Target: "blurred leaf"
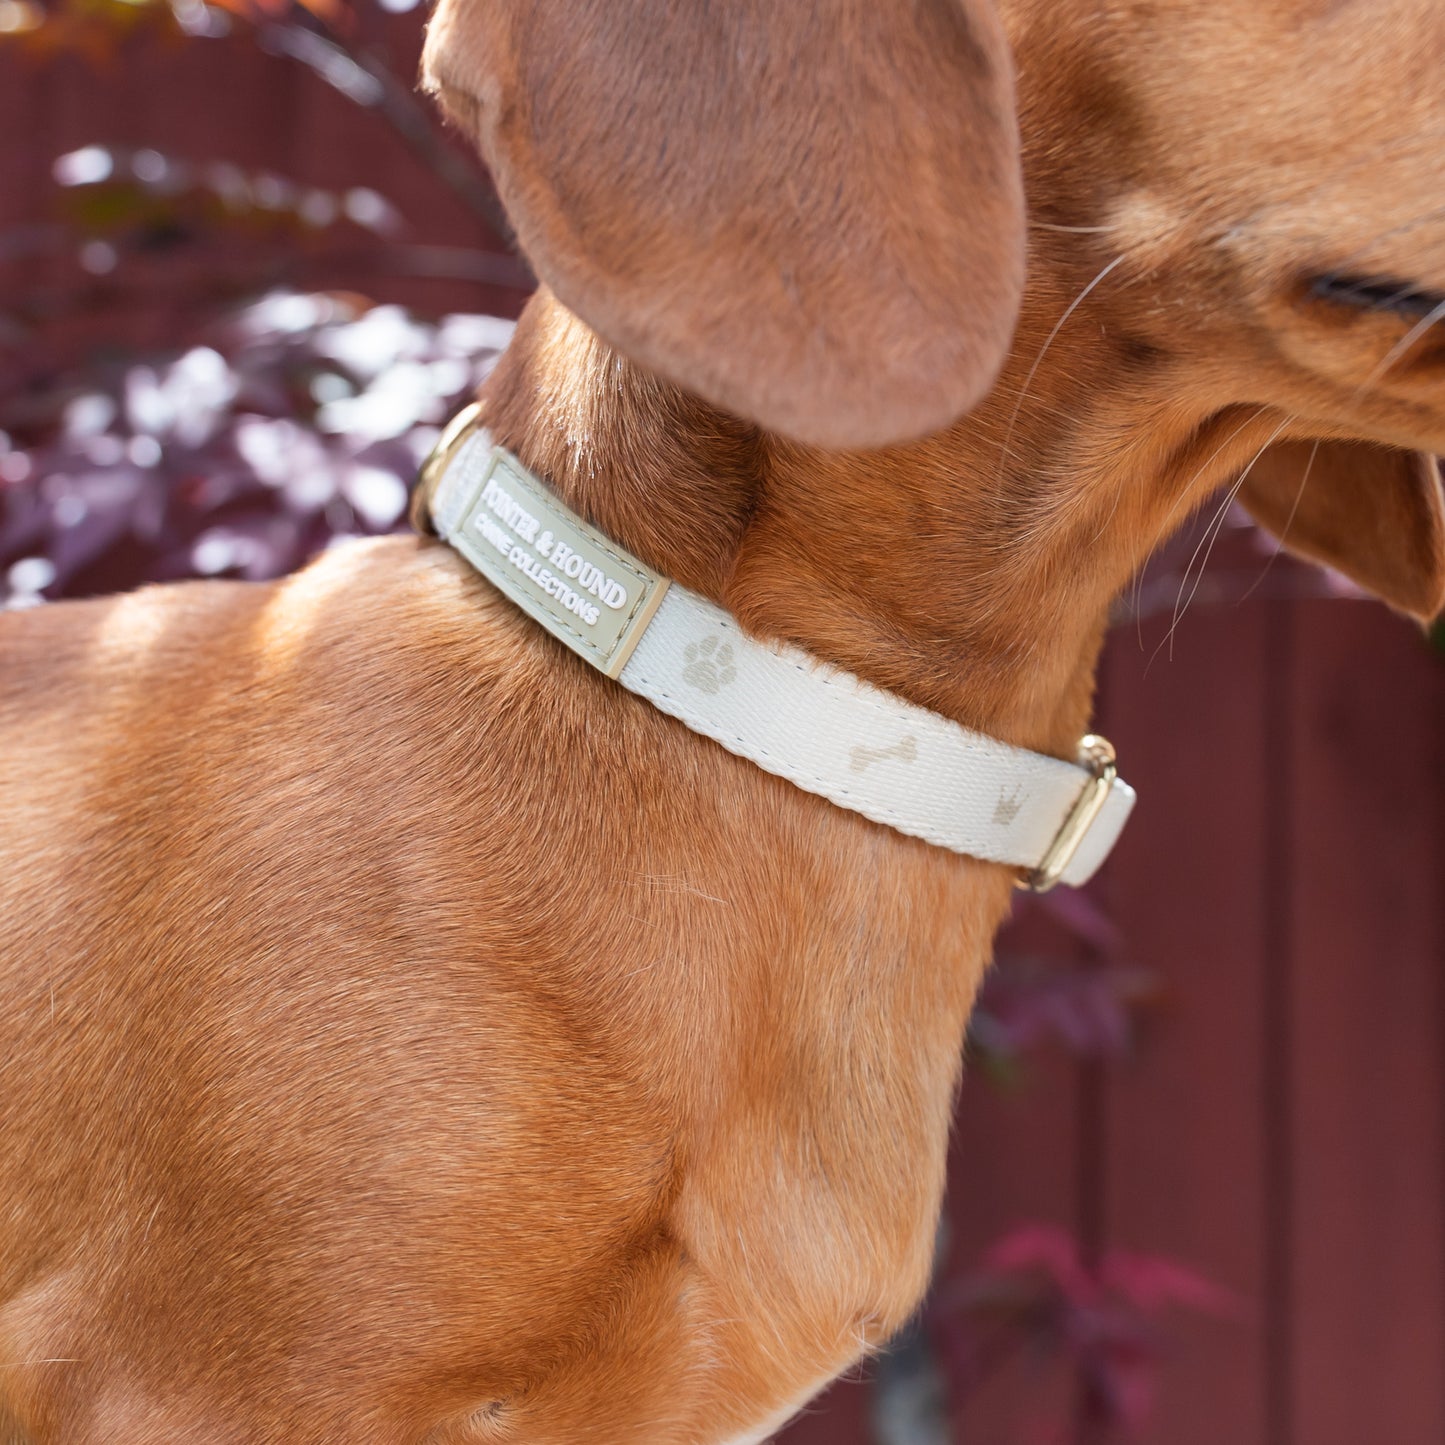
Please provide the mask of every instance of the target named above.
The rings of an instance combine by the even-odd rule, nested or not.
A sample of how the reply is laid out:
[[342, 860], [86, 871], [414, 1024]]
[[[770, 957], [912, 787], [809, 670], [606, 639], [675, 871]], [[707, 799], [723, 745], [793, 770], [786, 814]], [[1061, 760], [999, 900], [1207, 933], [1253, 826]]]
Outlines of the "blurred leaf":
[[387, 531], [403, 524], [406, 495], [417, 466], [448, 416], [466, 402], [510, 335], [510, 324], [482, 316], [423, 321], [396, 307], [373, 307], [332, 296], [277, 292], [203, 332], [183, 351], [144, 357], [111, 355], [52, 382], [41, 396], [0, 397], [0, 602], [25, 607], [49, 597], [84, 595], [186, 576], [275, 577], [293, 569], [337, 537]]
[[22, 35], [39, 29], [45, 19], [45, 13], [40, 5], [29, 0], [0, 0], [0, 38]]
[[969, 1027], [969, 1047], [996, 1069], [1017, 1060], [1020, 1054], [1048, 1043], [1058, 1044], [1084, 1057], [1116, 1056], [1126, 1052], [1132, 1040], [1134, 1013], [1159, 995], [1157, 980], [1147, 970], [1117, 966], [1091, 966], [1033, 956], [1003, 956], [986, 977]]
[[1168, 1310], [1182, 1310], [1228, 1317], [1239, 1309], [1236, 1298], [1176, 1260], [1119, 1250], [1106, 1250], [1096, 1263], [1086, 1259], [1076, 1238], [1054, 1225], [1026, 1224], [1014, 1228], [991, 1247], [975, 1269], [942, 1284], [932, 1305], [952, 1367], [950, 1376], [966, 1421], [968, 1395], [979, 1387], [999, 1361], [1023, 1352], [1040, 1368], [1061, 1366], [1074, 1370], [1087, 1389], [1100, 1425], [1135, 1435], [1147, 1424], [1155, 1400], [1165, 1340], [1155, 1321]]
[[0, 44], [12, 43], [40, 64], [60, 54], [76, 55], [98, 70], [114, 65], [120, 45], [133, 34], [175, 32], [171, 9], [159, 0], [52, 0], [47, 5], [38, 0], [0, 0], [19, 7], [19, 23], [12, 29], [0, 28]]
[[265, 17], [285, 17], [299, 4], [301, 8], [330, 22], [337, 22], [346, 14], [346, 7], [341, 0], [211, 0], [216, 4], [248, 20], [255, 20]]

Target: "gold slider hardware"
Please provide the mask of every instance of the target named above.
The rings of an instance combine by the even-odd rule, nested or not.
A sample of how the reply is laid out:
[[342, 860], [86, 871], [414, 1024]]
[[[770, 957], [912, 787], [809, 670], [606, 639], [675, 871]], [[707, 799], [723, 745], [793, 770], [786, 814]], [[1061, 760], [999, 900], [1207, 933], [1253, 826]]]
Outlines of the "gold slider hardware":
[[1019, 887], [1038, 893], [1047, 892], [1059, 882], [1106, 803], [1117, 777], [1116, 753], [1110, 742], [1102, 736], [1089, 734], [1080, 741], [1078, 763], [1089, 770], [1090, 776], [1039, 865], [1019, 880]]
[[473, 402], [456, 414], [446, 426], [419, 470], [418, 487], [429, 489], [439, 481], [460, 449], [478, 427], [481, 409], [479, 404]]

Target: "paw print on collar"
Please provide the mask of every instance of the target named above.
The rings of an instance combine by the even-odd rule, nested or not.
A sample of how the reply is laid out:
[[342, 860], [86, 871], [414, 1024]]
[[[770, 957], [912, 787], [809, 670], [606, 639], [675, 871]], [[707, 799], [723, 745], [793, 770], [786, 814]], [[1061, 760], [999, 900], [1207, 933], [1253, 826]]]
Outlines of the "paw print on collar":
[[691, 686], [704, 693], [715, 694], [735, 681], [737, 676], [731, 643], [720, 643], [716, 636], [710, 635], [687, 645], [684, 654], [683, 678]]

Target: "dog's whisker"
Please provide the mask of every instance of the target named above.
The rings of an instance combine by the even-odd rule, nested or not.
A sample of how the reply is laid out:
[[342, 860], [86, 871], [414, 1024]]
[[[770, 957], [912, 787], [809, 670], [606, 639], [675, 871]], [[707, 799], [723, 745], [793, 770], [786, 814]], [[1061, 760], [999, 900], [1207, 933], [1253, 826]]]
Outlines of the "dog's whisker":
[[1126, 258], [1127, 253], [1121, 253], [1100, 270], [1065, 310], [1047, 336], [1025, 377], [1009, 418], [1000, 450], [996, 480], [1001, 479], [1003, 469], [1010, 452], [1011, 445], [1021, 410], [1031, 385], [1052, 345], [1064, 326], [1084, 302]]
[[[1196, 547], [1183, 574], [1171, 624], [1165, 636], [1156, 649], [1155, 656], [1167, 643], [1171, 662], [1173, 658], [1173, 642], [1179, 626], [1196, 596], [1213, 550], [1232, 506], [1254, 468], [1267, 449], [1296, 418], [1286, 415], [1274, 429], [1259, 448], [1224, 497]], [[1189, 585], [1196, 561], [1199, 561], [1198, 573], [1186, 599], [1183, 592]], [[1201, 549], [1204, 556], [1200, 562]]]
[[1145, 561], [1136, 573], [1133, 588], [1137, 643], [1141, 652], [1143, 647], [1141, 599], [1148, 569], [1153, 557], [1167, 534], [1172, 531], [1174, 520], [1180, 509], [1192, 498], [1196, 485], [1241, 434], [1268, 415], [1271, 408], [1263, 405], [1238, 424], [1197, 468], [1184, 485], [1177, 490], [1177, 495], [1159, 525], [1145, 556]]
[[[1181, 576], [1170, 626], [1157, 648], [1156, 652], [1167, 644], [1169, 648], [1169, 660], [1173, 661], [1173, 640], [1181, 620], [1195, 596], [1219, 531], [1228, 512], [1244, 482], [1243, 474], [1225, 494], [1195, 548]], [[1185, 589], [1189, 587], [1195, 564], [1200, 559], [1201, 548], [1204, 553], [1198, 574], [1186, 600]]]
[[[1170, 626], [1151, 654], [1145, 669], [1146, 677], [1160, 654], [1167, 646], [1169, 661], [1174, 661], [1173, 641], [1181, 620], [1196, 595], [1220, 528], [1244, 481], [1243, 475], [1226, 493], [1190, 558], [1181, 577]], [[1189, 586], [1195, 563], [1207, 543], [1203, 563], [1186, 600], [1184, 596], [1185, 588]]]
[[1407, 354], [1410, 349], [1445, 317], [1445, 301], [1441, 301], [1398, 342], [1387, 353], [1355, 391], [1353, 399], [1357, 400], [1387, 373], [1395, 362]]
[[1301, 480], [1289, 513], [1279, 535], [1279, 548], [1268, 557], [1258, 576], [1240, 599], [1238, 606], [1249, 600], [1267, 578], [1284, 547], [1297, 514], [1322, 444], [1320, 439], [1316, 439], [1312, 446]]

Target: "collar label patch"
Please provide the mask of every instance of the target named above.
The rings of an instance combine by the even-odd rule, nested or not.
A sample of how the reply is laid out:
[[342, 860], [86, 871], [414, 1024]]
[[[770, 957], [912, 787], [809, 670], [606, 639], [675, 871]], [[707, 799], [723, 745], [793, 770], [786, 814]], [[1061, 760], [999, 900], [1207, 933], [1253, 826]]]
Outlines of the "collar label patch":
[[460, 524], [450, 540], [468, 560], [515, 603], [599, 669], [616, 678], [668, 589], [668, 581], [617, 549], [600, 532], [561, 507], [520, 468], [509, 464], [509, 455], [473, 437], [452, 464], [463, 474], [468, 495]]

